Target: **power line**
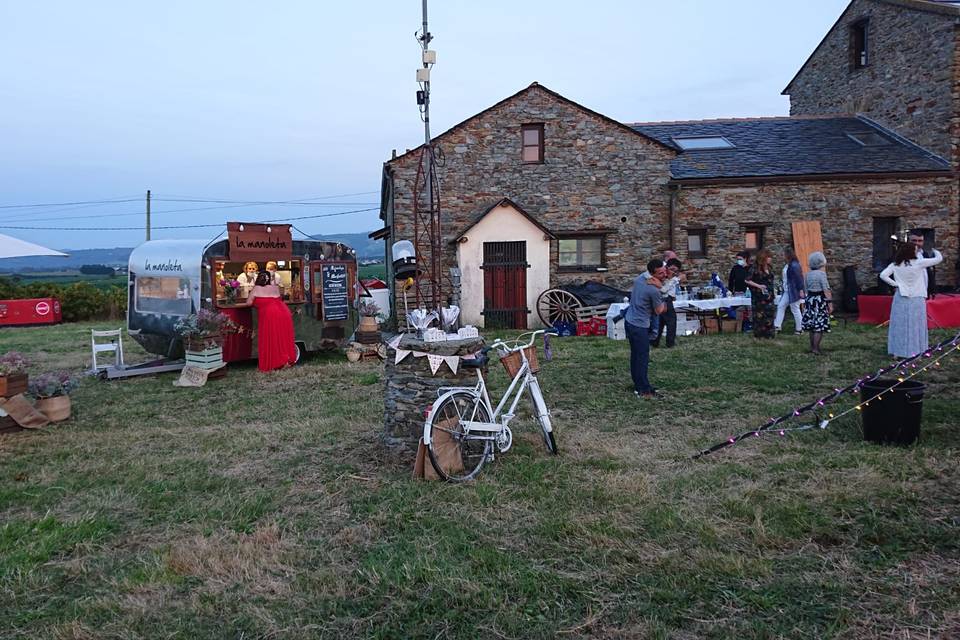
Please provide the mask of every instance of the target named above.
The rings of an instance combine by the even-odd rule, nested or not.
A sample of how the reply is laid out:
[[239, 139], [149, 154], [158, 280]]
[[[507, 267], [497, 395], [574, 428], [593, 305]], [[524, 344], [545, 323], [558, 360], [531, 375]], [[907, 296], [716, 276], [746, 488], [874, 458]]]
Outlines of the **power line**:
[[[143, 230], [144, 226], [128, 227], [46, 227], [24, 226], [0, 225], [0, 229], [31, 230], [84, 231], [112, 231]], [[264, 223], [280, 223], [301, 220], [335, 217], [357, 213], [377, 211], [380, 207], [371, 207], [369, 208], [299, 217], [268, 220], [260, 221]], [[213, 224], [185, 225], [152, 226], [152, 229], [161, 230], [222, 227], [224, 223], [215, 223]]]
[[101, 200], [95, 201], [81, 201], [71, 202], [49, 203], [26, 204], [16, 205], [0, 205], [0, 209], [29, 208], [34, 208], [60, 206], [87, 205], [106, 204], [140, 201], [140, 198], [129, 198], [127, 199]]
[[[77, 216], [62, 216], [42, 218], [33, 217], [23, 218], [18, 217], [8, 218], [0, 218], [0, 222], [43, 221], [73, 220], [139, 216], [144, 216], [144, 211], [110, 214], [97, 214]], [[153, 210], [151, 215], [182, 213], [229, 209], [251, 206], [273, 206], [269, 205], [236, 204], [223, 206], [186, 208], [182, 209], [162, 210]], [[315, 203], [319, 206], [375, 205], [380, 203], [353, 202], [355, 203]], [[152, 198], [155, 203], [159, 198]]]

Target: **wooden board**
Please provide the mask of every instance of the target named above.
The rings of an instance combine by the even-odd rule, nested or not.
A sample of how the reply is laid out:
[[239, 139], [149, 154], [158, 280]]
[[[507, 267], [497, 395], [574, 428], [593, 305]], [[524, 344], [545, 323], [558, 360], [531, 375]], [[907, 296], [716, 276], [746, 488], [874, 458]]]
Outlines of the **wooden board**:
[[794, 247], [801, 265], [804, 275], [809, 271], [808, 262], [808, 258], [810, 254], [817, 251], [822, 252], [823, 248], [820, 221], [803, 221], [792, 223], [792, 228]]

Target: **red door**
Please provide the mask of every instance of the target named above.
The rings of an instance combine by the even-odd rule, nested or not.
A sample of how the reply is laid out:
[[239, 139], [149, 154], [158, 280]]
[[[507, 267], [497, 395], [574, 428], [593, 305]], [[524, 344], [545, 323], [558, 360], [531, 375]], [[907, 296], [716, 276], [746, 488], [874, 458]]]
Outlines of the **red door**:
[[483, 246], [484, 252], [484, 259], [481, 267], [484, 272], [484, 307], [482, 312], [486, 328], [526, 329], [529, 310], [526, 303], [526, 270], [529, 266], [526, 261], [526, 245], [524, 241], [512, 242], [485, 242]]

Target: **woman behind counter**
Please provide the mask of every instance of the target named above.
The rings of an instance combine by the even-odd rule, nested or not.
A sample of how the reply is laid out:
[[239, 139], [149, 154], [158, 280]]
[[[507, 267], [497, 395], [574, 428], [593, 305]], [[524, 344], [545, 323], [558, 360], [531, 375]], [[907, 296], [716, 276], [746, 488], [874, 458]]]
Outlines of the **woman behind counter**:
[[287, 306], [281, 299], [279, 289], [273, 282], [270, 272], [264, 271], [257, 275], [256, 281], [245, 302], [236, 306], [243, 307], [253, 306], [257, 311], [257, 333], [258, 367], [261, 371], [270, 371], [292, 365], [296, 362], [297, 357], [292, 316]]
[[934, 250], [934, 258], [923, 258], [912, 243], [900, 243], [893, 261], [880, 274], [880, 279], [897, 289], [892, 302], [888, 332], [888, 353], [898, 357], [910, 357], [927, 350], [929, 345], [926, 306], [927, 282], [924, 277], [925, 269], [940, 263], [943, 258], [939, 251]]

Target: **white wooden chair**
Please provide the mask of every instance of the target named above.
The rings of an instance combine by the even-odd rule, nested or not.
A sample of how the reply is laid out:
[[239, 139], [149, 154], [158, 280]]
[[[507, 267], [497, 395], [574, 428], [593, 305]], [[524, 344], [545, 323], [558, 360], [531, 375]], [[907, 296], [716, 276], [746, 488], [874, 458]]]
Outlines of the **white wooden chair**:
[[91, 330], [92, 366], [92, 371], [96, 372], [104, 368], [109, 365], [104, 365], [98, 364], [97, 357], [98, 353], [113, 352], [114, 356], [114, 366], [118, 368], [124, 368], [122, 344], [122, 329], [115, 330]]

